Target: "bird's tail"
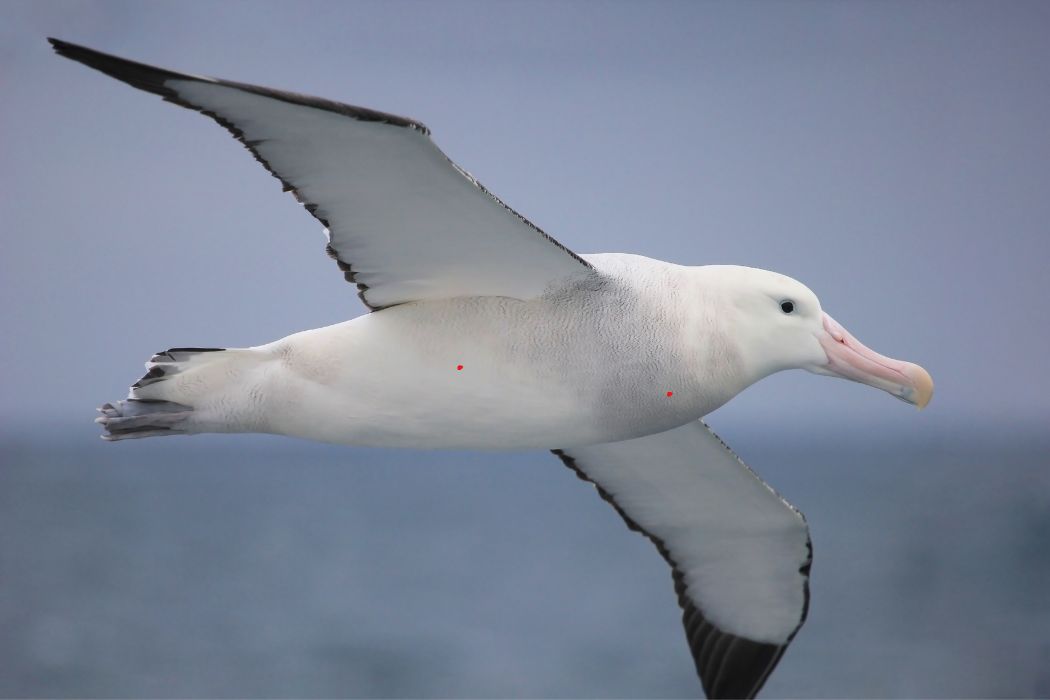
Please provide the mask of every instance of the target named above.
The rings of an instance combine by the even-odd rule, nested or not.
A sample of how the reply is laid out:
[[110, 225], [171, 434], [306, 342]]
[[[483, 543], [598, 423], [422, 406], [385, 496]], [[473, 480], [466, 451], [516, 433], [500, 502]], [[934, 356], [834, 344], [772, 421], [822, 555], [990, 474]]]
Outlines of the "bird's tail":
[[127, 398], [102, 405], [98, 410], [101, 415], [96, 420], [103, 428], [103, 439], [112, 440], [208, 432], [227, 432], [238, 428], [234, 425], [217, 420], [215, 406], [227, 404], [222, 398], [239, 384], [245, 371], [258, 364], [259, 354], [249, 349], [193, 348], [173, 348], [154, 355], [146, 365], [148, 372], [131, 387]]

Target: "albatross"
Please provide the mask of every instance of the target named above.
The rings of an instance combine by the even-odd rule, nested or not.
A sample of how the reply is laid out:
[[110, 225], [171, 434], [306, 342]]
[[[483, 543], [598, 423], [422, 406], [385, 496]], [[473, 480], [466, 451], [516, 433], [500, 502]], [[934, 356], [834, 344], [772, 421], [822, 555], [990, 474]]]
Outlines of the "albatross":
[[750, 385], [777, 371], [799, 369], [871, 385], [922, 409], [934, 392], [930, 375], [918, 365], [885, 357], [866, 347], [824, 311], [813, 291], [783, 274], [736, 265], [685, 266], [629, 254], [576, 254], [509, 207], [440, 151], [420, 121], [330, 100], [154, 67], [51, 38], [56, 53], [214, 120], [234, 136], [324, 226], [327, 252], [370, 312], [351, 320], [249, 348], [174, 347], [154, 355], [126, 398], [100, 407], [104, 440], [212, 433], [271, 433], [351, 445], [435, 449], [548, 449], [615, 508], [629, 527], [650, 539], [670, 566], [688, 643], [703, 690], [711, 698], [751, 698], [757, 694], [807, 617], [812, 550], [805, 517], [744, 464], [701, 419]]

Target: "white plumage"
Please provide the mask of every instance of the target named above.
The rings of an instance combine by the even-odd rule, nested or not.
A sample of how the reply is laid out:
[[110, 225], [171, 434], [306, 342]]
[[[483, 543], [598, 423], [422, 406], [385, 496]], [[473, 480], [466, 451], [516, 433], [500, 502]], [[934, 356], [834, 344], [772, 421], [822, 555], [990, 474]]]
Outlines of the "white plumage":
[[872, 384], [921, 407], [929, 401], [933, 384], [924, 369], [871, 352], [826, 314], [806, 286], [774, 272], [731, 266], [687, 267], [627, 254], [576, 255], [510, 209], [439, 151], [420, 122], [327, 100], [155, 68], [52, 39], [58, 53], [213, 118], [235, 136], [326, 227], [330, 254], [372, 312], [338, 325], [295, 334], [260, 347], [235, 349], [175, 348], [156, 354], [126, 399], [100, 408], [106, 439], [216, 432], [270, 432], [352, 445], [497, 449], [550, 448], [582, 478], [591, 481], [632, 527], [649, 537], [670, 564], [691, 652], [705, 690], [710, 697], [750, 697], [757, 693], [805, 618], [808, 605], [809, 537], [802, 516], [759, 479], [699, 420], [754, 382], [780, 369], [801, 368]]

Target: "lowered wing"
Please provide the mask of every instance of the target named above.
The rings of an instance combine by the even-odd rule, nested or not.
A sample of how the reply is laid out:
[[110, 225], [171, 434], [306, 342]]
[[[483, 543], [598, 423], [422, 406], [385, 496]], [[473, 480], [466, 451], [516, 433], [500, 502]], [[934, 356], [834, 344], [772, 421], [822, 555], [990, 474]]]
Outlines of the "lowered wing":
[[703, 422], [698, 421], [666, 432], [621, 442], [554, 451], [580, 478], [594, 483], [601, 496], [619, 512], [629, 527], [649, 537], [671, 567], [689, 647], [708, 698], [751, 698], [757, 694], [807, 616], [811, 548], [805, 519], [735, 456]]

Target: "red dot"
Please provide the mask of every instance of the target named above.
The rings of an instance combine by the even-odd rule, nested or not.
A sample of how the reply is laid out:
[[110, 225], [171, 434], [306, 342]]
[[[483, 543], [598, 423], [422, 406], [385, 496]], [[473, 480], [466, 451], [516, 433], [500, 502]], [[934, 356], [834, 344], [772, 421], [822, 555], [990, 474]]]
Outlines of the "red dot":
[[456, 369], [459, 371], [463, 370], [464, 366], [462, 364], [458, 364], [460, 365], [457, 365]]
[[668, 397], [672, 397], [673, 395], [673, 391], [667, 391], [666, 396]]

